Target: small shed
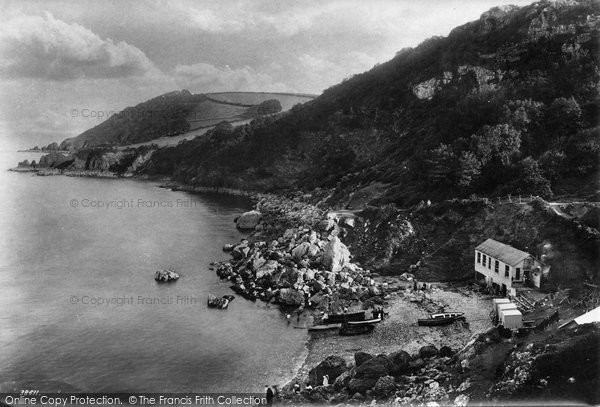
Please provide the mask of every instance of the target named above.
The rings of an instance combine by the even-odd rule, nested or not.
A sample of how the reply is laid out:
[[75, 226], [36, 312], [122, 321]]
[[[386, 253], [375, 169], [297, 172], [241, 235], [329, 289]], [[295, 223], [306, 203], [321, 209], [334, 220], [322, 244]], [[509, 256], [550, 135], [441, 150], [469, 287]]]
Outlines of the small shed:
[[501, 314], [503, 311], [512, 310], [516, 310], [518, 309], [516, 305], [514, 303], [510, 302], [506, 303], [502, 303], [497, 305], [498, 314], [497, 315], [499, 319], [501, 318]]
[[507, 329], [520, 329], [523, 325], [522, 319], [522, 315], [520, 311], [515, 309], [510, 310], [504, 310], [500, 312], [501, 318], [501, 324]]
[[510, 303], [510, 300], [507, 298], [495, 298], [492, 300], [493, 306], [493, 313], [494, 317], [498, 316], [498, 305], [501, 304], [505, 304]]

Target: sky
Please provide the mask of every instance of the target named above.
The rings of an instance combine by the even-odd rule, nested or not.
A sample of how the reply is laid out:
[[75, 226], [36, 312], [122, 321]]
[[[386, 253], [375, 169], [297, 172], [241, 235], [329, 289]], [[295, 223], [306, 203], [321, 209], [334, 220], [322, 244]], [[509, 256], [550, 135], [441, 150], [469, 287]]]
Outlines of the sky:
[[317, 94], [348, 77], [391, 59], [401, 48], [417, 46], [422, 41], [435, 35], [445, 36], [455, 27], [476, 19], [492, 7], [505, 4], [526, 5], [532, 0], [252, 0], [48, 1], [20, 1], [0, 0], [0, 141], [3, 149], [22, 148], [62, 141], [98, 124], [110, 114], [172, 90], [187, 89], [193, 93], [224, 91], [279, 91]]

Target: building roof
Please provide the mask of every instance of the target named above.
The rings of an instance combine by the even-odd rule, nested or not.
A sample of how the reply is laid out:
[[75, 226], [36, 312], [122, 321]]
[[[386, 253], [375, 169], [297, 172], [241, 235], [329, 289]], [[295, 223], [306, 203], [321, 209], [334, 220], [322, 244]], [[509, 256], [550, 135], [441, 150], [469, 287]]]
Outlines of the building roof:
[[505, 310], [501, 313], [505, 316], [522, 316], [522, 314], [519, 310], [513, 309], [515, 310]]
[[499, 260], [511, 266], [515, 266], [523, 260], [531, 256], [529, 253], [522, 251], [510, 246], [492, 239], [488, 239], [475, 248], [475, 250], [479, 251], [491, 257]]
[[596, 322], [600, 322], [600, 307], [598, 307], [594, 309], [576, 318], [575, 317], [575, 321], [578, 325], [582, 325], [588, 323]]

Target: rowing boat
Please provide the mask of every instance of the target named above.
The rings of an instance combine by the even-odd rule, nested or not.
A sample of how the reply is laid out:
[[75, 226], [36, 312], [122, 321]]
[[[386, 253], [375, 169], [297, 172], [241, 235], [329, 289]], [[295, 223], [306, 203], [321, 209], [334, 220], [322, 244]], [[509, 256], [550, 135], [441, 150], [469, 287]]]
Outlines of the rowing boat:
[[357, 312], [350, 313], [334, 314], [330, 314], [327, 318], [325, 322], [329, 324], [335, 323], [339, 323], [347, 321], [361, 321], [365, 319], [365, 311], [359, 311]]
[[359, 321], [348, 321], [348, 325], [352, 326], [369, 325], [380, 323], [383, 320], [380, 318], [376, 318], [367, 320]]
[[422, 326], [436, 326], [447, 325], [452, 323], [458, 320], [465, 320], [464, 313], [460, 312], [449, 312], [443, 313], [431, 314], [429, 318], [423, 319], [418, 319], [418, 324]]
[[369, 333], [374, 330], [375, 326], [371, 324], [372, 325], [346, 325], [341, 327], [339, 331], [339, 335], [344, 336], [348, 336], [365, 334]]

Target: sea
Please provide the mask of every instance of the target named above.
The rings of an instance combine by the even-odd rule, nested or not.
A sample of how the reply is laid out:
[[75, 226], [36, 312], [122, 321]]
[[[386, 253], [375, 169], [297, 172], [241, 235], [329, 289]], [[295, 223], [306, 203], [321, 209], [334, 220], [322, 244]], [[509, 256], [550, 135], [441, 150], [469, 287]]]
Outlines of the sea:
[[[47, 176], [6, 171], [24, 159], [39, 161], [40, 153], [4, 151], [0, 156], [0, 392], [36, 389], [41, 391], [118, 392], [262, 392], [265, 385], [281, 385], [293, 377], [306, 356], [307, 330], [294, 328], [278, 307], [237, 297], [226, 310], [208, 309], [206, 303], [209, 292], [219, 296], [232, 293], [229, 282], [220, 280], [210, 266], [211, 262], [229, 259], [222, 249], [224, 243], [234, 243], [245, 237], [235, 227], [233, 219], [253, 206], [248, 198], [214, 194], [193, 194], [160, 188], [158, 182], [124, 179]], [[174, 283], [157, 283], [154, 279], [155, 270], [173, 268], [182, 277]]]

